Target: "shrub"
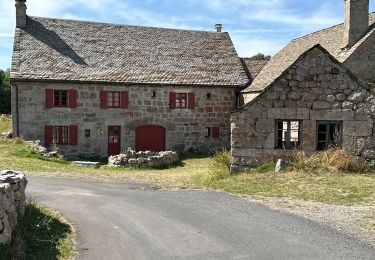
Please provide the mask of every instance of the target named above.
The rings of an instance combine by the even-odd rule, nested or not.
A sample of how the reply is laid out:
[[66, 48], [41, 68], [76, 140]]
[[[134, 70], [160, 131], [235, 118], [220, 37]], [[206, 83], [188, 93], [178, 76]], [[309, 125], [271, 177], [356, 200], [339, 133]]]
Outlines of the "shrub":
[[211, 183], [214, 181], [227, 178], [230, 174], [231, 157], [229, 152], [228, 151], [225, 151], [221, 152], [217, 152], [210, 158], [209, 167], [209, 171], [207, 175], [204, 180], [204, 183], [207, 184]]
[[293, 161], [293, 169], [298, 171], [311, 172], [321, 173], [322, 172], [348, 172], [357, 173], [366, 172], [369, 170], [369, 166], [365, 163], [359, 160], [345, 150], [341, 149], [331, 149], [326, 151], [318, 152], [308, 157], [304, 152], [298, 152], [295, 157]]

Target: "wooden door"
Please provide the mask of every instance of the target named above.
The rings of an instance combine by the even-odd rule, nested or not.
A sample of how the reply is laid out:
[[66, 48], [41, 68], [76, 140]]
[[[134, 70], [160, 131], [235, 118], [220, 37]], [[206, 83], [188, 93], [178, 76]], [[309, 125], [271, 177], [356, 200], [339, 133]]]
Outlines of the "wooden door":
[[117, 155], [121, 153], [121, 126], [109, 126], [108, 129], [108, 156]]
[[165, 139], [166, 133], [165, 128], [159, 126], [149, 125], [145, 125], [147, 126], [142, 126], [137, 128], [136, 131], [136, 151], [155, 151], [153, 152], [165, 151]]

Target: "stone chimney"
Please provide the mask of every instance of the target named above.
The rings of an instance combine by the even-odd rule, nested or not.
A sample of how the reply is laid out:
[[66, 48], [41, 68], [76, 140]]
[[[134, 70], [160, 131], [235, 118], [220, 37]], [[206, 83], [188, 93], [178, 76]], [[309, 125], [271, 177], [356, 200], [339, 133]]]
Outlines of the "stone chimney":
[[222, 24], [217, 24], [215, 25], [216, 31], [217, 32], [222, 32]]
[[26, 27], [26, 8], [27, 10], [26, 4], [26, 0], [17, 0], [15, 1], [16, 11], [16, 27], [18, 28], [22, 28]]
[[344, 37], [343, 41], [342, 48], [350, 48], [362, 38], [369, 28], [369, 0], [345, 0], [345, 10], [344, 33]]

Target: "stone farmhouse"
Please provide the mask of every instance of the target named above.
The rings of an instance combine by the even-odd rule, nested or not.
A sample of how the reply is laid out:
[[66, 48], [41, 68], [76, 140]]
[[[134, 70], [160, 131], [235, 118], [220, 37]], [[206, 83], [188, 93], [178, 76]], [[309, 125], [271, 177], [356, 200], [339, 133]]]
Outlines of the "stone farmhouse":
[[375, 160], [375, 92], [371, 83], [375, 83], [375, 13], [369, 14], [369, 0], [345, 0], [345, 19], [344, 23], [322, 30], [294, 40], [271, 59], [261, 71], [249, 87], [244, 90], [243, 94], [246, 104], [233, 113], [231, 119], [231, 143], [233, 159], [232, 169], [236, 170], [259, 165], [266, 162], [274, 161], [280, 158], [287, 159], [294, 155], [298, 149], [309, 154], [332, 147], [342, 147], [365, 160]]
[[168, 29], [45, 18], [26, 16], [26, 0], [16, 0], [16, 28], [11, 72], [13, 129], [14, 134], [29, 140], [44, 140], [45, 145], [57, 144], [60, 150], [66, 157], [89, 156], [104, 156], [116, 154], [128, 149], [157, 151], [172, 150], [183, 147], [196, 149], [202, 146], [212, 149], [217, 149], [230, 146], [230, 115], [238, 102], [241, 90], [248, 86], [249, 79], [232, 43], [229, 34], [221, 31], [221, 26], [217, 24], [217, 32]]

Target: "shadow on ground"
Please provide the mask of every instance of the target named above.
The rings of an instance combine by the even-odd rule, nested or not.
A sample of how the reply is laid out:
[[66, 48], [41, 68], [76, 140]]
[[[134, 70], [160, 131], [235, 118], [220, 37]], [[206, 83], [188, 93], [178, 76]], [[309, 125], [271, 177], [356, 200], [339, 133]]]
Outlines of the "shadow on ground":
[[63, 254], [69, 254], [69, 252], [63, 252], [71, 249], [69, 243], [65, 243], [67, 239], [73, 232], [72, 228], [67, 224], [62, 222], [56, 214], [32, 202], [27, 204], [24, 218], [18, 225], [14, 232], [11, 244], [1, 247], [0, 248], [0, 259], [12, 259], [16, 260], [21, 259], [42, 259], [46, 260], [53, 259], [58, 259]]

